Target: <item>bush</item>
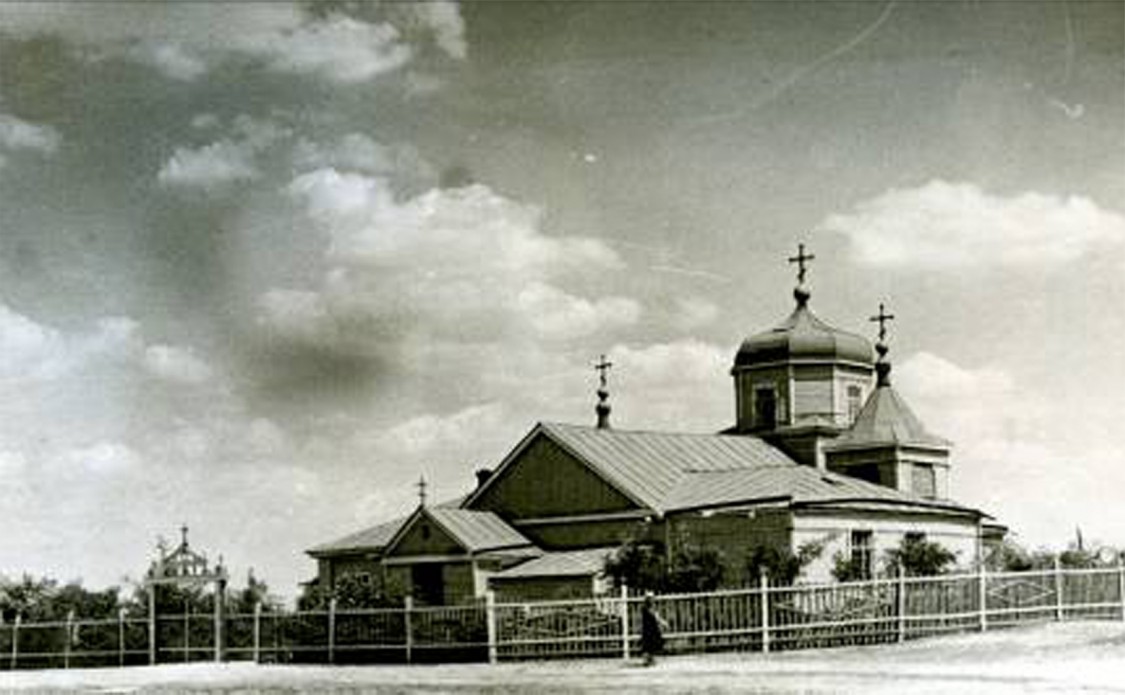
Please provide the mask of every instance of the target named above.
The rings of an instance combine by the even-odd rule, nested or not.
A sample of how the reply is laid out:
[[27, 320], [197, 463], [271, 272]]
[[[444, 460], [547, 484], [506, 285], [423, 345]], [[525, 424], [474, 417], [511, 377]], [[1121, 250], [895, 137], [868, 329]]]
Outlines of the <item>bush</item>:
[[727, 572], [727, 565], [722, 552], [715, 548], [682, 540], [669, 559], [666, 547], [663, 543], [631, 539], [607, 558], [604, 567], [606, 573], [618, 586], [625, 585], [639, 590], [659, 592], [699, 592], [712, 591], [720, 587]]
[[764, 546], [757, 546], [749, 551], [746, 562], [746, 570], [751, 581], [760, 576], [764, 569], [773, 585], [791, 586], [805, 567], [822, 554], [829, 538], [813, 541], [802, 544], [794, 554], [788, 547]]
[[956, 561], [956, 555], [940, 544], [916, 537], [908, 536], [903, 539], [898, 547], [886, 551], [884, 560], [885, 574], [894, 576], [900, 568], [909, 576], [932, 576], [945, 573]]

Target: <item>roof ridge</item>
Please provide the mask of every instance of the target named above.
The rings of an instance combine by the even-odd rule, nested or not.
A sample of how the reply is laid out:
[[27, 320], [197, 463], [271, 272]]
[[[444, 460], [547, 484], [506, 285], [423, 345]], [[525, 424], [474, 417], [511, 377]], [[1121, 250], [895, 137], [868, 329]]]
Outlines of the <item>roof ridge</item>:
[[665, 431], [642, 429], [625, 429], [616, 427], [608, 428], [599, 428], [595, 425], [590, 425], [552, 421], [540, 421], [538, 424], [544, 427], [560, 427], [605, 432], [612, 434], [637, 434], [680, 437], [695, 437], [708, 438], [719, 437], [730, 440], [743, 439], [750, 439], [765, 442], [759, 437], [752, 435], [718, 432], [699, 432]]

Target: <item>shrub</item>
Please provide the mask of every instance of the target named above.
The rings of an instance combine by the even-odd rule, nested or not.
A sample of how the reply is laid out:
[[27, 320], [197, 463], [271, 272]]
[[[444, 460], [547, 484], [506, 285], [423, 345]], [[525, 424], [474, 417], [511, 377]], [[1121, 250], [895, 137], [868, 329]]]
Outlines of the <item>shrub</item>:
[[903, 539], [898, 547], [886, 551], [884, 561], [886, 575], [896, 575], [900, 567], [906, 574], [912, 576], [931, 576], [945, 573], [956, 561], [956, 555], [951, 551], [940, 544], [918, 537], [908, 536]]

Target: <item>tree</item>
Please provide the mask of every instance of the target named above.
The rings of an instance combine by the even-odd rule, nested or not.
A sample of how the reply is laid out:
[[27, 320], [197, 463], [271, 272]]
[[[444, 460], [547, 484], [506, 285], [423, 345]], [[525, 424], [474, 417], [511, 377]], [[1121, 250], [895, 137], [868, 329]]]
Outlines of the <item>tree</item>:
[[800, 545], [794, 554], [788, 547], [766, 546], [756, 546], [747, 554], [746, 567], [748, 576], [752, 578], [759, 577], [764, 569], [773, 585], [789, 586], [793, 584], [804, 568], [821, 555], [830, 537], [809, 542]]
[[721, 586], [727, 571], [726, 558], [718, 548], [693, 542], [682, 533], [675, 549], [670, 555], [664, 543], [634, 538], [627, 541], [605, 560], [604, 571], [618, 585], [624, 585], [640, 590], [662, 592], [696, 592], [711, 591]]
[[886, 551], [883, 564], [887, 575], [896, 575], [900, 567], [909, 576], [932, 576], [945, 573], [956, 561], [956, 556], [953, 552], [936, 542], [929, 541], [922, 537], [906, 535], [897, 547]]

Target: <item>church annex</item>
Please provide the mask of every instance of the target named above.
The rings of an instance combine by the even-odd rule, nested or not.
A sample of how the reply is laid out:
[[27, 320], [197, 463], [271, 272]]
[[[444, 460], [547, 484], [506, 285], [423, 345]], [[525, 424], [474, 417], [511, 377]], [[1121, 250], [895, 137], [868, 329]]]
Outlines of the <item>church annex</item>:
[[307, 550], [318, 563], [317, 583], [328, 588], [349, 572], [365, 574], [391, 594], [406, 593], [430, 605], [460, 603], [479, 597], [490, 588], [507, 597], [531, 599], [597, 594], [607, 589], [601, 573], [605, 558], [629, 538], [658, 541], [671, 551], [682, 539], [719, 548], [730, 561], [728, 583], [741, 586], [757, 578], [744, 576], [743, 559], [757, 545], [795, 551], [807, 542], [824, 545], [820, 556], [804, 569], [799, 581], [829, 581], [835, 556], [848, 558], [870, 576], [878, 571], [877, 559], [908, 536], [936, 541], [956, 553], [958, 564], [970, 567], [981, 560], [985, 543], [1004, 532], [987, 514], [949, 499], [950, 443], [926, 430], [891, 384], [885, 323], [892, 318], [880, 305], [878, 344], [828, 325], [813, 314], [804, 280], [809, 259], [802, 245], [793, 261], [799, 268], [794, 310], [778, 327], [747, 337], [733, 359], [735, 424], [717, 435], [613, 430], [602, 362], [596, 426], [539, 422], [492, 471], [479, 471], [476, 489], [460, 500], [428, 506], [423, 498], [414, 513]]

